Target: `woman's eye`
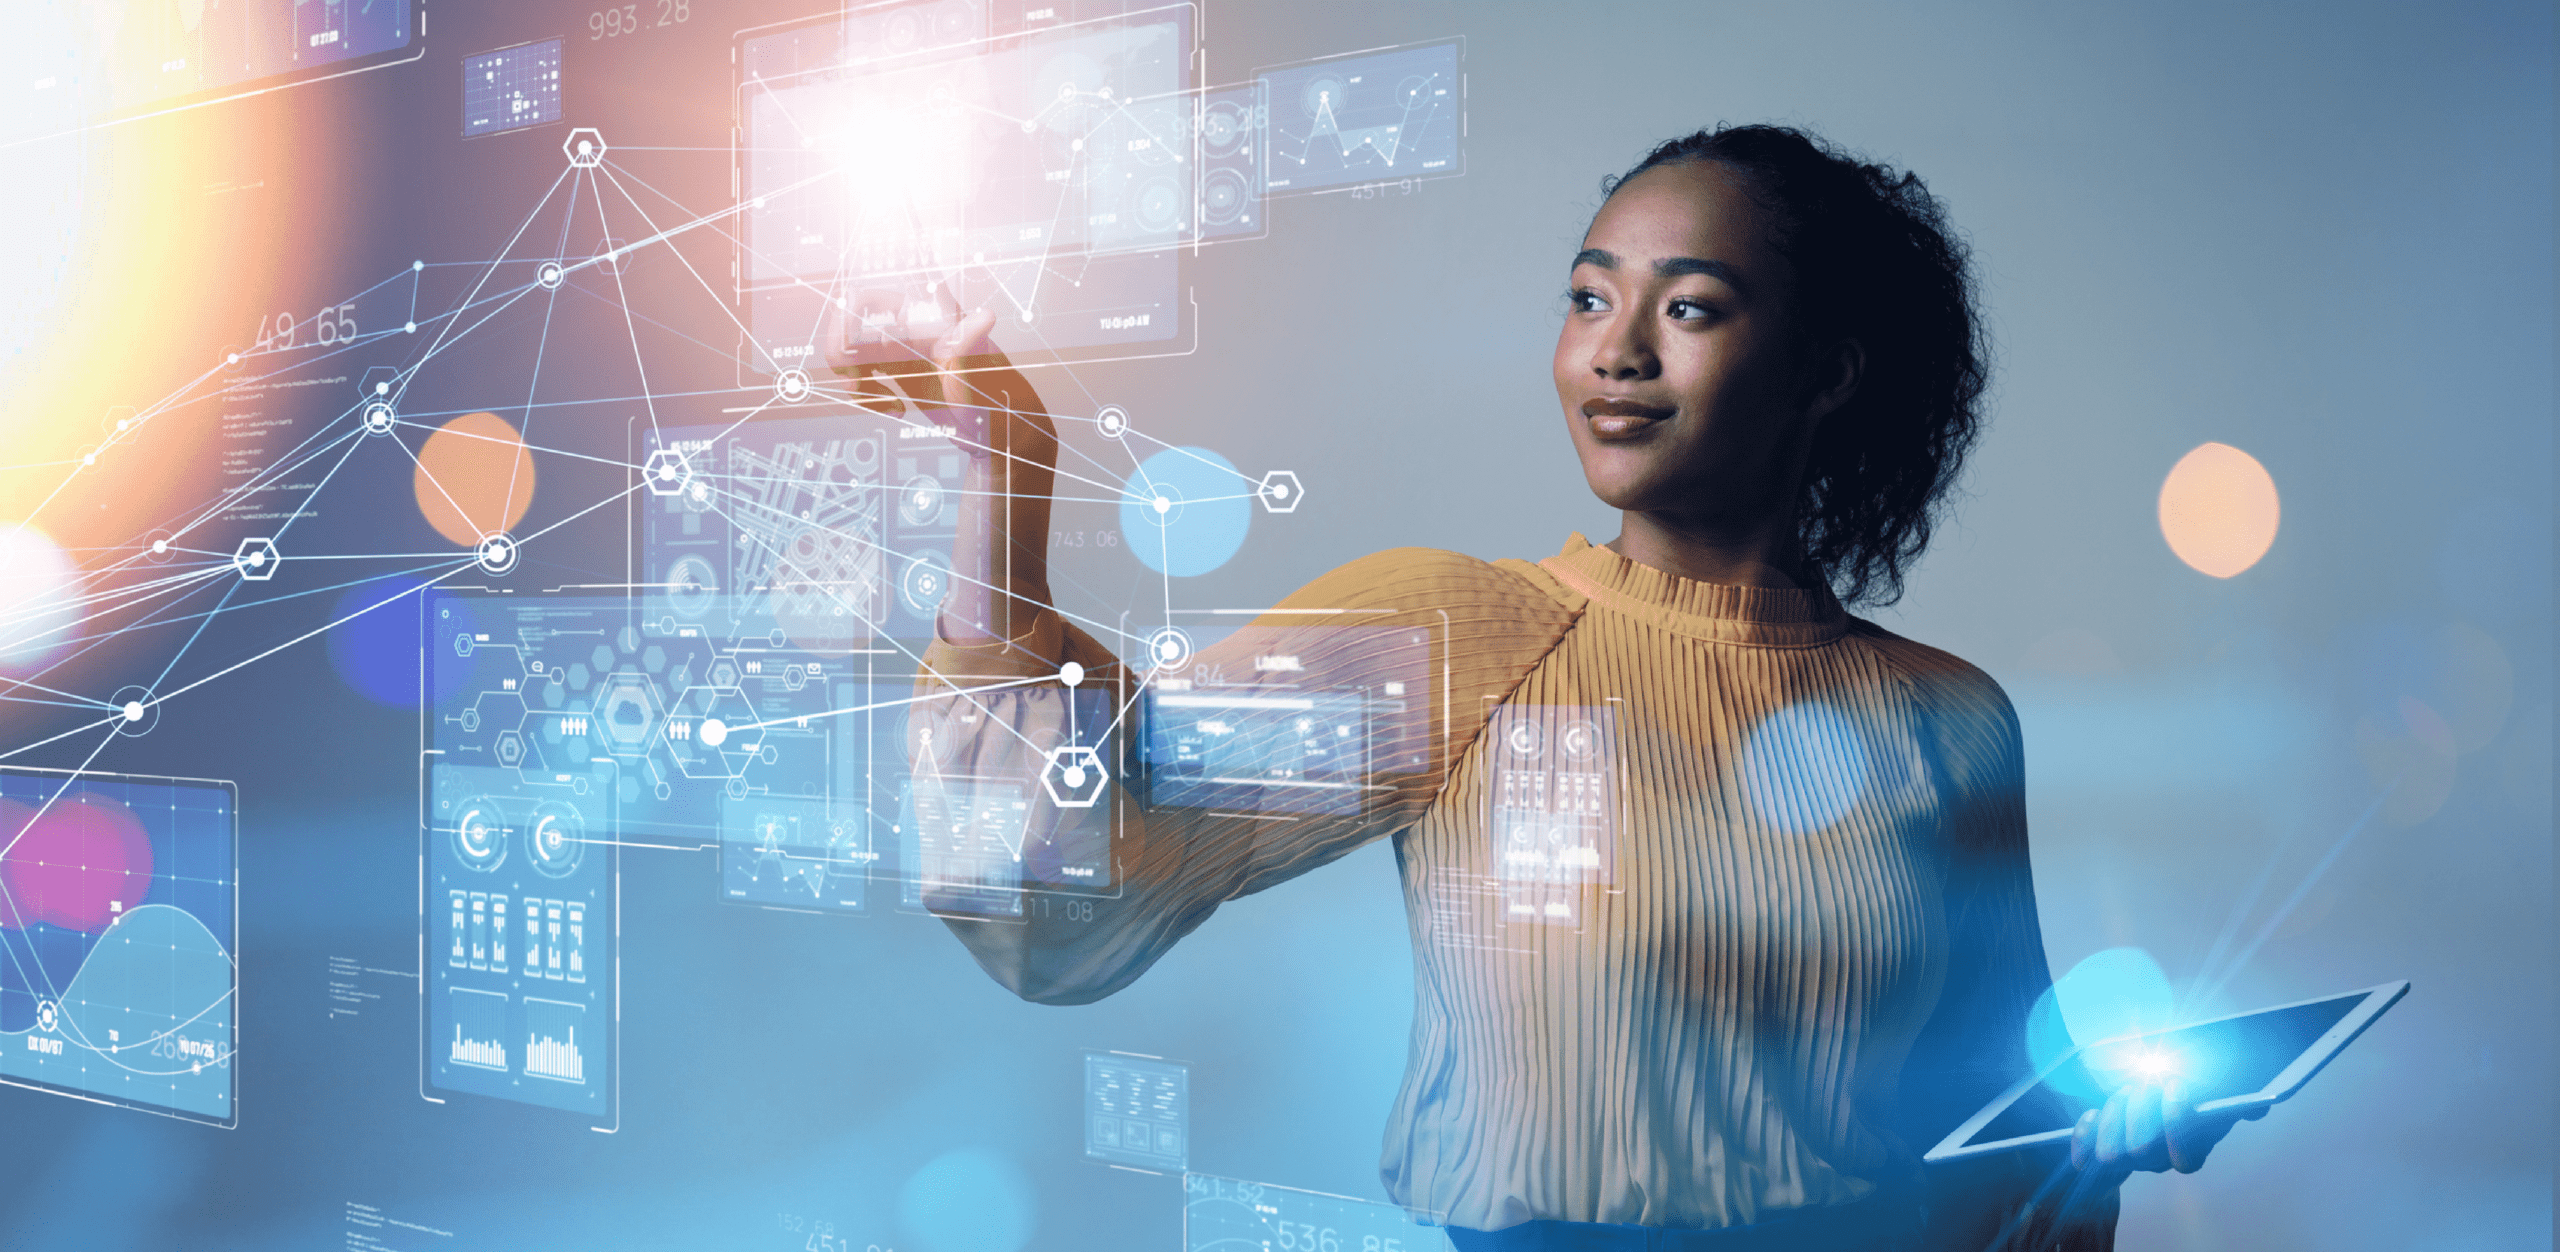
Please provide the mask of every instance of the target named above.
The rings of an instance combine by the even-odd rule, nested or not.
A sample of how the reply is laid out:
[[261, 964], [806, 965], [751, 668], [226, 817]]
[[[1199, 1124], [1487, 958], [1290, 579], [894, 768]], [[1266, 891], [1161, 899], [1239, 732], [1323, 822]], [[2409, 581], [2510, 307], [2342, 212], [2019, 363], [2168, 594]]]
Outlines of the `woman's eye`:
[[1606, 301], [1596, 292], [1586, 288], [1577, 288], [1568, 292], [1568, 302], [1571, 309], [1576, 312], [1590, 312], [1605, 311], [1608, 307]]
[[1690, 300], [1673, 300], [1668, 307], [1668, 313], [1674, 320], [1702, 322], [1712, 317], [1712, 311], [1705, 305]]

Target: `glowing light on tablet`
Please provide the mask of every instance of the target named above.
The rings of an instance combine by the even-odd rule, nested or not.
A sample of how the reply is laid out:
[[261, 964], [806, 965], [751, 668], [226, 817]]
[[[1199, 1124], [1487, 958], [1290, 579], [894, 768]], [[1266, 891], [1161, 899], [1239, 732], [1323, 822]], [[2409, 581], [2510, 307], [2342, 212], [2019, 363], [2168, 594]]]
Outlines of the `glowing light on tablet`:
[[2180, 1057], [2173, 1052], [2163, 1049], [2152, 1049], [2139, 1054], [2132, 1059], [2131, 1069], [2143, 1078], [2155, 1081], [2177, 1074], [2183, 1068]]

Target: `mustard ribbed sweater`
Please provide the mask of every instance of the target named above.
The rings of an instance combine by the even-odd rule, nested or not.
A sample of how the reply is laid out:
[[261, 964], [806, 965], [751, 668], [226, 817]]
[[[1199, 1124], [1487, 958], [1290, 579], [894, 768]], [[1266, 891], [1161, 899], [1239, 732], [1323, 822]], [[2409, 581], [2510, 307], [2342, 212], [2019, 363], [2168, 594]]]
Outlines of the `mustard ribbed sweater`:
[[[2044, 1177], [2045, 1162], [2018, 1154], [1924, 1177], [1917, 1155], [2025, 1070], [2025, 1018], [2049, 981], [2030, 882], [2019, 729], [2005, 695], [1977, 668], [1846, 615], [1827, 593], [1701, 584], [1638, 565], [1580, 538], [1537, 565], [1413, 549], [1380, 553], [1325, 575], [1230, 639], [1145, 679], [1161, 691], [1366, 692], [1374, 752], [1348, 802], [1222, 810], [1113, 803], [1064, 811], [1035, 800], [1030, 840], [1115, 839], [1120, 882], [1092, 920], [952, 921], [953, 928], [997, 981], [1037, 1002], [1086, 1003], [1128, 984], [1225, 900], [1275, 885], [1383, 836], [1395, 839], [1417, 964], [1417, 1001], [1406, 1077], [1388, 1126], [1381, 1169], [1389, 1196], [1437, 1221], [1487, 1230], [1541, 1219], [1719, 1229], [1842, 1207], [1871, 1216], [1880, 1246], [1978, 1249]], [[967, 690], [1040, 677], [1073, 658], [1104, 684], [1119, 676], [1111, 652], [1046, 612], [1022, 641], [928, 651], [926, 689], [962, 688], [913, 714], [937, 749], [917, 770], [1033, 778], [1068, 716], [1069, 694], [1056, 683]], [[2113, 1200], [2038, 1242], [2091, 1250], [2111, 1243]]]

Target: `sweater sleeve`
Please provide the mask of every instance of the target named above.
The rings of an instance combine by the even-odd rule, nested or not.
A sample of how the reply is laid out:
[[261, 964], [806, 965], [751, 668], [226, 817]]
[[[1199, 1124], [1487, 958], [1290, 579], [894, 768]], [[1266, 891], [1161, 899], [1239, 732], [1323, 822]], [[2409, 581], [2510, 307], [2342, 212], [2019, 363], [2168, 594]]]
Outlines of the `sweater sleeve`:
[[[1359, 560], [1321, 577], [1230, 636], [1176, 666], [1124, 667], [1105, 646], [1046, 610], [1021, 639], [971, 647], [938, 641], [926, 652], [908, 742], [918, 788], [947, 776], [1014, 779], [1028, 800], [1023, 856], [1059, 846], [1107, 846], [1116, 879], [1091, 909], [1025, 909], [1026, 917], [972, 918], [942, 907], [963, 894], [926, 879], [924, 895], [991, 977], [1024, 999], [1051, 1004], [1089, 1003], [1127, 986], [1227, 900], [1275, 885], [1413, 823], [1438, 794], [1457, 755], [1481, 732], [1491, 706], [1512, 689], [1571, 623], [1570, 613], [1520, 576], [1456, 553], [1401, 548]], [[1212, 714], [1192, 714], [1206, 736], [1230, 736], [1223, 775], [1240, 761], [1297, 784], [1291, 803], [1253, 803], [1253, 780], [1224, 780], [1159, 761], [1152, 768], [1131, 748], [1148, 695], [1158, 703], [1233, 707], [1257, 725], [1210, 725]], [[1111, 777], [1106, 795], [1088, 807], [1059, 807], [1037, 783], [1051, 748], [1098, 720], [1119, 729], [1105, 745]], [[1107, 692], [1114, 707], [1096, 717], [1094, 697], [1071, 691], [1058, 679], [1064, 661], [1082, 666], [1079, 687]]]
[[[1949, 946], [1946, 977], [1938, 1001], [1904, 1062], [1896, 1118], [1902, 1138], [1916, 1152], [1925, 1152], [2031, 1069], [2026, 1032], [2035, 1003], [2052, 984], [2037, 915], [2026, 828], [2022, 734], [2013, 707], [1990, 675], [1950, 655], [1861, 624], [1860, 630], [1907, 676], [1932, 734], [1947, 811], [1945, 914]], [[2098, 1196], [2076, 1194], [2066, 1153], [2047, 1146], [1926, 1167], [1930, 1248], [1942, 1252], [2108, 1252], [2113, 1247], [2118, 1198], [2112, 1188]]]

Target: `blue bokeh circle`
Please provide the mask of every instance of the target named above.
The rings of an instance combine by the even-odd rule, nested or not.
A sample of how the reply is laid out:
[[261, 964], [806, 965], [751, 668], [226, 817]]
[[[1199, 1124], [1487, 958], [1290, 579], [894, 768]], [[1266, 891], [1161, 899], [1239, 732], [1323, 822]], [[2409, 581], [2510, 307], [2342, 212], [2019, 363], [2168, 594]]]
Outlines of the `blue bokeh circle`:
[[[369, 580], [349, 588], [334, 602], [325, 646], [332, 669], [350, 689], [375, 704], [396, 708], [415, 708], [419, 697], [420, 629], [420, 598], [433, 593], [418, 590], [430, 581], [427, 577], [399, 575]], [[446, 677], [435, 696], [440, 699], [459, 688], [462, 666], [449, 663], [441, 668]]]
[[[1171, 576], [1186, 577], [1208, 573], [1222, 566], [1239, 551], [1252, 523], [1255, 484], [1241, 475], [1230, 461], [1205, 448], [1179, 447], [1160, 452], [1144, 460], [1124, 483], [1119, 522], [1125, 546], [1144, 566]], [[1160, 497], [1170, 506], [1160, 510], [1155, 503]]]
[[960, 1148], [933, 1158], [908, 1178], [899, 1195], [898, 1216], [908, 1238], [926, 1252], [1016, 1252], [1028, 1242], [1038, 1219], [1031, 1180], [1019, 1166], [1001, 1153], [979, 1148]]

